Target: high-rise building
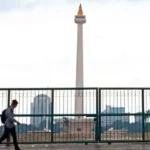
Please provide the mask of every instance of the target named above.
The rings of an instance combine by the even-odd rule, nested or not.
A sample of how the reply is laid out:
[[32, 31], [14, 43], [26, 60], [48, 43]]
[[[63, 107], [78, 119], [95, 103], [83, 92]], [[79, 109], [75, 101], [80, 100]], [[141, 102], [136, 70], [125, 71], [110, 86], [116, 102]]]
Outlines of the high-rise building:
[[[136, 124], [137, 123], [142, 123], [143, 119], [142, 112], [138, 112], [137, 115], [134, 116]], [[138, 116], [138, 114], [139, 114], [139, 115]]]
[[[118, 115], [121, 114], [125, 114], [125, 107], [114, 107], [106, 105], [106, 109], [101, 113], [104, 114], [104, 116], [101, 117], [101, 125], [104, 126], [111, 125], [114, 123], [112, 122], [118, 121], [125, 122], [129, 122], [129, 116]], [[116, 114], [114, 115], [112, 117], [112, 114]], [[109, 113], [110, 115], [110, 116], [108, 115]], [[105, 115], [106, 114], [106, 117]]]
[[[51, 100], [49, 96], [43, 94], [39, 94], [41, 95], [36, 95], [38, 96], [34, 97], [34, 100], [32, 104], [31, 102], [31, 114], [36, 114], [34, 115], [38, 114], [36, 115], [40, 114], [39, 115], [47, 114], [51, 114]], [[39, 116], [37, 117], [31, 117], [30, 122], [32, 125], [37, 126], [43, 121], [46, 121], [46, 127], [44, 128], [48, 128], [49, 123], [51, 119], [50, 118], [50, 117], [43, 116]]]

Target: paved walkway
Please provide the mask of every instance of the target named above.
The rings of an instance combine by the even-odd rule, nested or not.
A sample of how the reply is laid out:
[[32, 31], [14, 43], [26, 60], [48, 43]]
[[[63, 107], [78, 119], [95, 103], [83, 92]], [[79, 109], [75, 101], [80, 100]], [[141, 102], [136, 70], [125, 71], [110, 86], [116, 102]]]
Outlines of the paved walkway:
[[[21, 145], [19, 146], [23, 149], [21, 150], [49, 150], [47, 149], [54, 150], [115, 150], [113, 149], [118, 150], [148, 150], [148, 149], [150, 150], [150, 143], [125, 143], [123, 144], [110, 144], [112, 145], [104, 144], [91, 144], [87, 145], [81, 144], [58, 144], [48, 145], [50, 144], [44, 145]], [[13, 146], [7, 147], [4, 145], [0, 145], [0, 150], [12, 150], [14, 149]]]

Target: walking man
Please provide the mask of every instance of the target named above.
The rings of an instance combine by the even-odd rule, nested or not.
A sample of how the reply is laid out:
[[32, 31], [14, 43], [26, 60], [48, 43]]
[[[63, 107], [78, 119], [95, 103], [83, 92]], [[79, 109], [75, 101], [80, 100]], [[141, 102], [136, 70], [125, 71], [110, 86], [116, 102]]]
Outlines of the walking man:
[[11, 106], [4, 110], [2, 113], [1, 120], [3, 124], [4, 122], [4, 127], [5, 127], [3, 136], [0, 138], [0, 144], [6, 139], [8, 139], [10, 134], [11, 134], [13, 138], [13, 142], [15, 149], [16, 150], [21, 150], [18, 145], [16, 133], [15, 124], [13, 123], [17, 123], [19, 125], [20, 123], [16, 120], [14, 118], [14, 108], [16, 108], [18, 104], [17, 100], [13, 100]]

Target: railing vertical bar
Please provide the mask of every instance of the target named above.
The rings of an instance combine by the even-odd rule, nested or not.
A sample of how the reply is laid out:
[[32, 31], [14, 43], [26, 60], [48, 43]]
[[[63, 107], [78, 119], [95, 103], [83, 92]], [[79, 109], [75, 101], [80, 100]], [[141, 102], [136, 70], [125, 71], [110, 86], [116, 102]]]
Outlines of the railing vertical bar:
[[99, 106], [98, 104], [99, 108], [99, 118], [98, 116], [99, 120], [98, 119], [99, 122], [99, 133], [98, 131], [99, 135], [99, 141], [100, 143], [102, 139], [101, 138], [101, 89], [99, 89], [99, 100], [98, 98]]
[[98, 89], [96, 89], [96, 119], [94, 123], [95, 127], [95, 139], [97, 143], [99, 140], [99, 108], [98, 103], [99, 105], [98, 100]]
[[[8, 93], [7, 102], [7, 107], [11, 106], [10, 105], [10, 89], [8, 89]], [[7, 143], [9, 146], [10, 140], [10, 134], [7, 139]]]
[[142, 89], [142, 140], [145, 141], [145, 120], [144, 107], [144, 89]]
[[54, 130], [53, 126], [54, 118], [54, 91], [53, 88], [51, 92], [52, 92], [51, 98], [52, 97], [51, 110], [51, 143], [55, 142], [52, 140], [54, 140], [53, 137]]
[[7, 107], [11, 106], [10, 105], [10, 90], [8, 90], [8, 96], [7, 101], [8, 99], [7, 103]]

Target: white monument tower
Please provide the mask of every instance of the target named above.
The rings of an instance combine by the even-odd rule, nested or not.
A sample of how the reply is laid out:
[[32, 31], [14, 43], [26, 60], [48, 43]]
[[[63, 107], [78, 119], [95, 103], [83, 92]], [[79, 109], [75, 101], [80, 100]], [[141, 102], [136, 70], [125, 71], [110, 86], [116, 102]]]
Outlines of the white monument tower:
[[[75, 19], [74, 20], [77, 25], [77, 52], [76, 69], [76, 87], [79, 88], [83, 88], [84, 84], [83, 73], [83, 24], [86, 23], [86, 19], [85, 15], [83, 15], [82, 7], [80, 3], [79, 9], [77, 15], [75, 15]], [[83, 95], [81, 90], [77, 90], [76, 92], [75, 99], [75, 114], [83, 114], [84, 112], [84, 106], [83, 108], [84, 104]]]

